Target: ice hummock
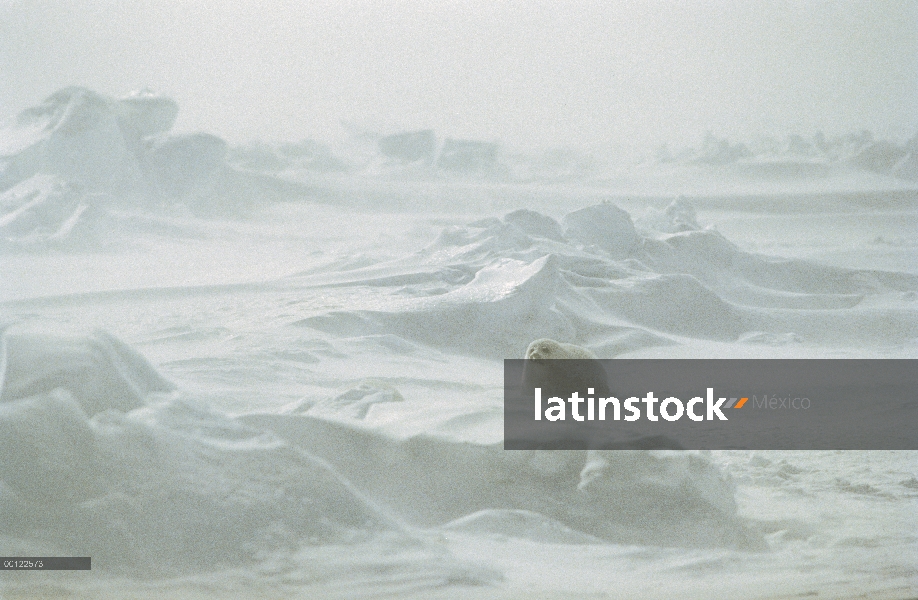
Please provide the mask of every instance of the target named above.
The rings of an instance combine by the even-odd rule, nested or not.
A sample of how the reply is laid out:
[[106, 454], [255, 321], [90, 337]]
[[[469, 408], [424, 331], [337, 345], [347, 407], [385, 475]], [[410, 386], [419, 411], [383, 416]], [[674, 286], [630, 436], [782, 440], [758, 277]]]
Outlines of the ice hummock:
[[220, 185], [231, 186], [232, 175], [225, 161], [228, 146], [220, 138], [207, 134], [169, 134], [178, 112], [176, 101], [146, 90], [116, 100], [80, 87], [69, 87], [49, 96], [41, 105], [22, 111], [0, 130], [0, 233], [6, 248], [75, 245], [104, 246], [95, 234], [98, 229], [110, 228], [119, 210], [184, 201], [192, 203], [201, 198], [212, 200], [212, 194]]

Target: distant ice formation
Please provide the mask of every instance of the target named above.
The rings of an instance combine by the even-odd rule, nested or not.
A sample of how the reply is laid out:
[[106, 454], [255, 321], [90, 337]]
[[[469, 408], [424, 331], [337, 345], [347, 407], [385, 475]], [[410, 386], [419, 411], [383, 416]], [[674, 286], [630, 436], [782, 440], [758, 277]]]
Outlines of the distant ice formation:
[[819, 131], [809, 139], [792, 132], [783, 140], [767, 137], [748, 143], [735, 142], [708, 134], [699, 148], [688, 148], [674, 153], [666, 144], [655, 152], [655, 161], [661, 164], [704, 165], [721, 168], [723, 173], [732, 173], [748, 177], [771, 179], [823, 178], [833, 173], [839, 173], [849, 170], [885, 175], [904, 180], [915, 181], [918, 177], [915, 170], [918, 135], [903, 145], [888, 140], [876, 139], [870, 131], [865, 131], [829, 138]]
[[174, 101], [148, 92], [116, 100], [80, 87], [69, 87], [49, 96], [41, 105], [23, 111], [0, 132], [0, 190], [5, 190], [37, 174], [56, 175], [68, 183], [79, 184], [88, 191], [120, 194], [143, 193], [145, 184], [142, 165], [143, 138], [167, 132], [174, 122], [179, 108]]
[[[197, 214], [233, 211], [264, 204], [264, 200], [323, 199], [352, 195], [349, 186], [367, 178], [396, 180], [534, 183], [613, 182], [621, 169], [589, 155], [568, 149], [550, 149], [541, 153], [505, 152], [497, 142], [441, 136], [432, 129], [379, 133], [356, 129], [347, 148], [335, 148], [308, 139], [298, 143], [252, 143], [236, 148], [209, 133], [171, 134], [179, 109], [176, 101], [145, 89], [117, 100], [82, 87], [67, 87], [0, 125], [0, 249], [95, 246], [102, 242], [117, 209], [167, 207], [179, 204]], [[810, 139], [791, 133], [784, 142], [772, 139], [740, 144], [708, 134], [700, 148], [674, 152], [663, 146], [656, 154], [658, 169], [689, 169], [688, 176], [714, 172], [756, 181], [818, 179], [846, 173], [879, 174], [892, 186], [918, 180], [918, 137], [903, 145], [875, 138], [869, 131], [829, 139], [818, 133]], [[597, 243], [596, 235], [588, 232], [590, 215], [584, 212], [570, 237]]]
[[169, 133], [178, 113], [178, 106], [174, 100], [145, 90], [120, 99], [109, 98], [82, 87], [69, 87], [51, 95], [40, 105], [23, 111], [0, 128], [0, 247], [26, 247], [44, 244], [76, 244], [93, 242], [98, 232], [107, 226], [108, 213], [113, 207], [150, 206], [163, 200], [208, 195], [228, 169], [225, 162], [227, 147], [223, 140], [208, 134], [174, 135]]

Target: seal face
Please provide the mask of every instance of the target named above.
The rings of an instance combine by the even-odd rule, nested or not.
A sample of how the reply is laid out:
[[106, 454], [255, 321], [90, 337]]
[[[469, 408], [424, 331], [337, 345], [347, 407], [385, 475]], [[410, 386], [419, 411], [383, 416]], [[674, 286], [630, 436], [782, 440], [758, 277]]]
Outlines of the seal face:
[[588, 349], [572, 344], [563, 343], [547, 338], [541, 338], [530, 343], [526, 351], [525, 358], [531, 360], [574, 359], [597, 359], [596, 355]]
[[[573, 391], [578, 391], [584, 398], [590, 388], [599, 396], [609, 394], [607, 375], [596, 355], [586, 348], [549, 339], [544, 338], [536, 340], [529, 344], [525, 356], [526, 360], [523, 373], [523, 389], [528, 392], [537, 387], [541, 388], [544, 398], [555, 396], [567, 398]], [[568, 360], [577, 361], [572, 363]]]

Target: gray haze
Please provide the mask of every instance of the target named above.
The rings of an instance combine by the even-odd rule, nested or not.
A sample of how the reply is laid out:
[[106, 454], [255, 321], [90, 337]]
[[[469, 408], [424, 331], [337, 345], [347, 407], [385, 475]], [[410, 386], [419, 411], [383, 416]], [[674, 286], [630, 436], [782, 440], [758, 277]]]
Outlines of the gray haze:
[[499, 140], [512, 145], [637, 146], [695, 143], [706, 131], [738, 139], [792, 132], [808, 135], [819, 129], [830, 135], [865, 128], [894, 139], [912, 135], [918, 127], [918, 2], [585, 2], [523, 3], [402, 1], [398, 2], [261, 0], [257, 2], [49, 1], [0, 0], [0, 119], [33, 105], [63, 86], [77, 84], [117, 96], [146, 86], [174, 97], [181, 103], [178, 130], [206, 130], [234, 142], [339, 136], [341, 119], [384, 132], [401, 127], [433, 127], [445, 134]]

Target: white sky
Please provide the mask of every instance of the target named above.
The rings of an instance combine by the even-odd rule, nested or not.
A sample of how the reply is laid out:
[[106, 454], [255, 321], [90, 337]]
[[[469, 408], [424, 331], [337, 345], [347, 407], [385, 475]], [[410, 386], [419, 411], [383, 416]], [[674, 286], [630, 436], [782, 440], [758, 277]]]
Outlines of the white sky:
[[698, 142], [706, 131], [744, 140], [759, 134], [812, 133], [819, 128], [829, 135], [867, 128], [882, 136], [907, 137], [918, 131], [918, 2], [763, 2], [748, 0], [733, 2], [592, 2], [400, 1], [396, 2], [273, 0], [243, 1], [95, 0], [0, 0], [0, 119], [13, 114], [67, 85], [81, 85], [116, 96], [147, 86], [176, 98], [181, 106], [177, 130], [209, 130], [234, 142], [331, 137], [340, 132], [340, 119], [387, 128], [435, 127], [440, 133], [497, 140], [513, 145], [651, 146], [668, 141], [678, 145]]

